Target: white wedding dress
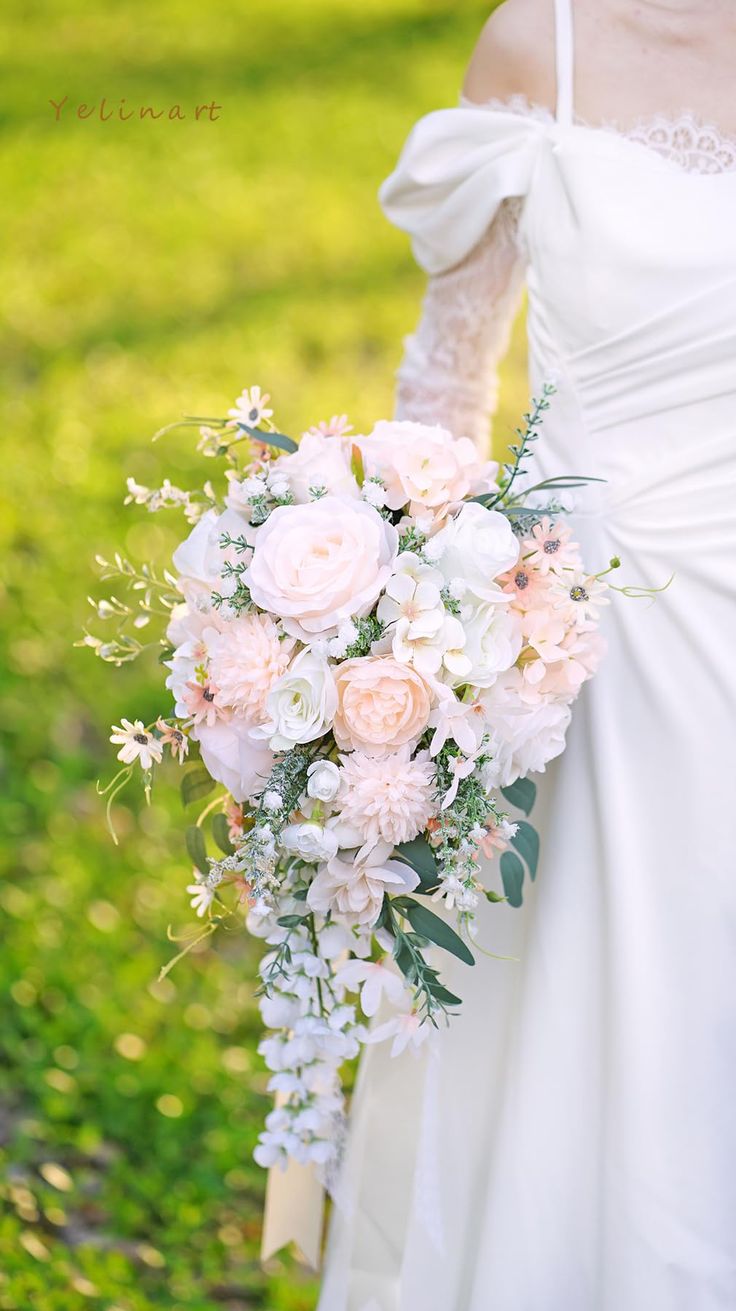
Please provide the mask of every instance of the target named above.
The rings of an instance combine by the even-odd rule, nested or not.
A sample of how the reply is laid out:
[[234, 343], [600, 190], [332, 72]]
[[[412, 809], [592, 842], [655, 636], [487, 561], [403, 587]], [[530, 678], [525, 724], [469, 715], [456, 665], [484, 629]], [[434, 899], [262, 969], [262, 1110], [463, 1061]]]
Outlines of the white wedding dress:
[[388, 218], [411, 234], [416, 257], [431, 276], [420, 327], [409, 340], [400, 374], [399, 414], [483, 436], [494, 393], [493, 373], [524, 278], [527, 285], [531, 393], [553, 374], [557, 385], [535, 460], [540, 476], [571, 472], [604, 478], [578, 496], [573, 520], [590, 566], [603, 569], [616, 553], [624, 563], [620, 581], [655, 587], [675, 578], [654, 603], [617, 596], [606, 614], [607, 657], [575, 707], [566, 751], [539, 780], [540, 870], [521, 907], [485, 906], [480, 943], [513, 961], [479, 955], [474, 970], [459, 964], [447, 983], [465, 999], [462, 1014], [418, 1055], [390, 1058], [386, 1045], [369, 1048], [361, 1068], [318, 1311], [733, 1311], [736, 1306], [736, 290], [736, 146], [688, 116], [623, 132], [576, 121], [572, 103], [572, 30], [569, 0], [557, 0], [557, 116], [516, 103], [441, 109], [419, 120], [380, 196]]

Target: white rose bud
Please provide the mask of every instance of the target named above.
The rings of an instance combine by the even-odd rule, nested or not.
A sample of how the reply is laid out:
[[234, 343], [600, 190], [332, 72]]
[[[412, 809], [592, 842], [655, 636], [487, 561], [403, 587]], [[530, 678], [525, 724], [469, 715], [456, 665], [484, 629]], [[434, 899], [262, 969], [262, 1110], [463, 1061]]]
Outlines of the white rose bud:
[[331, 802], [336, 797], [340, 782], [340, 774], [338, 766], [331, 761], [323, 760], [317, 760], [310, 765], [308, 771], [307, 794], [313, 799], [325, 802]]
[[292, 852], [307, 861], [324, 861], [332, 858], [337, 853], [337, 838], [333, 832], [316, 822], [309, 821], [287, 825], [281, 835], [282, 844], [286, 850]]

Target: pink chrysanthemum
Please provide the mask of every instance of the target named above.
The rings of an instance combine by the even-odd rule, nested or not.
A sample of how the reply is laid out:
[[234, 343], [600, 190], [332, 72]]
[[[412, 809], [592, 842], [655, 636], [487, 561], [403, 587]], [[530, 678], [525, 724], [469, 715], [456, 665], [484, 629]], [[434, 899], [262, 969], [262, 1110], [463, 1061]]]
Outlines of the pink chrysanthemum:
[[265, 717], [266, 698], [274, 683], [287, 669], [295, 643], [293, 638], [280, 638], [277, 626], [269, 615], [252, 613], [230, 621], [221, 632], [207, 636], [211, 675], [217, 685], [220, 703], [254, 723], [262, 723]]
[[421, 833], [437, 810], [434, 766], [426, 751], [419, 752], [412, 760], [409, 746], [379, 758], [357, 751], [341, 757], [341, 782], [338, 797], [342, 821], [359, 832], [367, 843], [387, 842], [394, 845], [411, 840]]

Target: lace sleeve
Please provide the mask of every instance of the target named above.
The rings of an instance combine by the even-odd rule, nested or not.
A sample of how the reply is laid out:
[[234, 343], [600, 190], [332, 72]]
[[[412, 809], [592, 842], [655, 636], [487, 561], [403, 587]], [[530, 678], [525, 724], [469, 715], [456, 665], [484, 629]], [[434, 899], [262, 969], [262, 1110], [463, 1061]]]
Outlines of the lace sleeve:
[[513, 198], [504, 200], [483, 238], [457, 266], [429, 278], [416, 331], [404, 339], [404, 355], [397, 373], [396, 418], [445, 425], [456, 435], [470, 436], [482, 451], [488, 450], [490, 419], [496, 407], [498, 387], [497, 367], [506, 349], [523, 282], [525, 263], [518, 238], [522, 200]]

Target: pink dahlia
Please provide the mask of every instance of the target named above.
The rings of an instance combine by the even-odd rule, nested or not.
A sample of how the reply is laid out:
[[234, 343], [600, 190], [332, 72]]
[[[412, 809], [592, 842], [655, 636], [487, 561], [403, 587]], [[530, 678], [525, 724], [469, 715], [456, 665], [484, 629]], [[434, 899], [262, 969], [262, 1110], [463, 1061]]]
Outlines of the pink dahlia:
[[342, 821], [360, 833], [365, 842], [372, 845], [380, 841], [395, 845], [411, 840], [424, 830], [437, 809], [435, 769], [427, 751], [421, 751], [412, 759], [409, 746], [380, 758], [357, 751], [341, 757], [341, 779], [338, 801]]
[[287, 669], [295, 643], [293, 638], [281, 637], [276, 624], [270, 615], [251, 613], [228, 622], [221, 631], [209, 630], [206, 635], [210, 661], [210, 673], [217, 686], [221, 704], [242, 715], [251, 723], [260, 724], [265, 719], [266, 699], [273, 685]]

